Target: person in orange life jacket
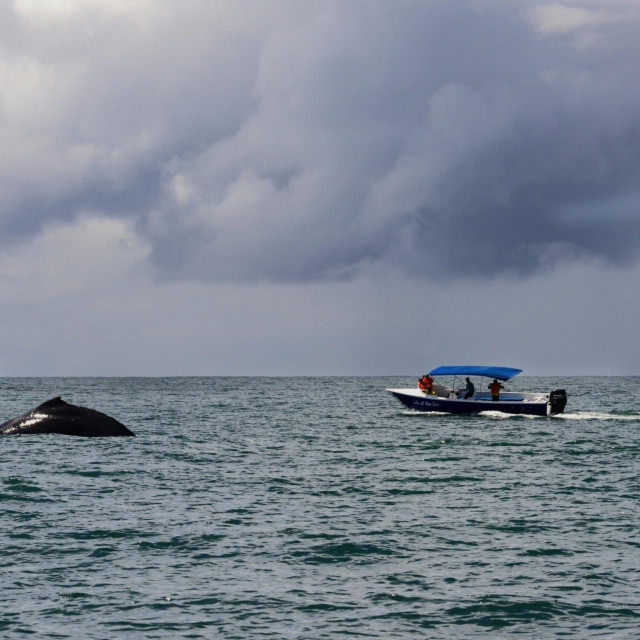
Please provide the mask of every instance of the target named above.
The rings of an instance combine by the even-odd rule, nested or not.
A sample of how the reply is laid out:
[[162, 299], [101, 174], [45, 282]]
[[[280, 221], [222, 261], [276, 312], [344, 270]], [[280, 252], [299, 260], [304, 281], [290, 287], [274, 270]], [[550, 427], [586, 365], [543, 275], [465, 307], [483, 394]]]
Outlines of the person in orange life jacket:
[[429, 374], [425, 374], [421, 379], [419, 379], [417, 384], [420, 389], [424, 392], [428, 394], [434, 394], [433, 387], [433, 378]]
[[498, 401], [499, 397], [500, 389], [504, 389], [503, 385], [496, 380], [498, 379], [494, 379], [494, 381], [488, 385], [489, 390], [490, 389], [493, 401]]

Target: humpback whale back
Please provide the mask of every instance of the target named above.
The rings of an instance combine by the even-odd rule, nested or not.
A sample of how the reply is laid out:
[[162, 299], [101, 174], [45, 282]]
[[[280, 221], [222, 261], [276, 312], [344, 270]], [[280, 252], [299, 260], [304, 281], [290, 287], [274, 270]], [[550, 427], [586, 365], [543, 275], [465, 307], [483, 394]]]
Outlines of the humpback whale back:
[[130, 430], [117, 420], [105, 414], [95, 410], [66, 403], [59, 397], [55, 397], [41, 404], [35, 408], [0, 425], [0, 435], [57, 433], [58, 434], [91, 437], [136, 436]]

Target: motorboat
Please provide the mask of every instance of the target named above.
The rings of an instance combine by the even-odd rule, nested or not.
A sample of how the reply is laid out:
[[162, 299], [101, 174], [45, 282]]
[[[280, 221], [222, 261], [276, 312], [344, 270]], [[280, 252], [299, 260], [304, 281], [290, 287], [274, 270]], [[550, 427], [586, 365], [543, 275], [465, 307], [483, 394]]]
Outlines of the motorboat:
[[[548, 393], [514, 392], [500, 391], [497, 401], [491, 396], [486, 379], [506, 382], [523, 371], [520, 369], [491, 366], [440, 366], [428, 373], [435, 380], [429, 393], [418, 388], [385, 389], [406, 407], [416, 412], [475, 413], [486, 411], [497, 411], [505, 413], [542, 416], [559, 414], [564, 411], [567, 400], [566, 390], [556, 389]], [[468, 377], [474, 382], [475, 392], [472, 397], [466, 398], [464, 377]], [[453, 377], [453, 381], [448, 384], [440, 379], [444, 377]]]

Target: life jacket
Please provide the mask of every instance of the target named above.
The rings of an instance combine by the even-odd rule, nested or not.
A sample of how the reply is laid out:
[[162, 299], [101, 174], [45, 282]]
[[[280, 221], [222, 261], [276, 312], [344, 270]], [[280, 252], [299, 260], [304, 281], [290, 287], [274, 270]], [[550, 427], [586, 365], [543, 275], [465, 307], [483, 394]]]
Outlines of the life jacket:
[[489, 386], [492, 395], [496, 396], [499, 395], [500, 389], [502, 385], [499, 383], [491, 383]]
[[433, 379], [429, 377], [425, 376], [423, 376], [418, 382], [418, 386], [420, 389], [424, 391], [428, 391], [432, 389], [433, 381]]

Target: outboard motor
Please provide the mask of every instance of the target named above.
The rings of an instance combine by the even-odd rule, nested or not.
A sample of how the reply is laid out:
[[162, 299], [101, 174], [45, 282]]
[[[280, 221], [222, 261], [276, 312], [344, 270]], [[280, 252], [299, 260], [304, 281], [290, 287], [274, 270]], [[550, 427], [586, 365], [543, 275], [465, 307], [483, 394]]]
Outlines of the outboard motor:
[[549, 398], [550, 414], [553, 415], [563, 413], [567, 402], [567, 395], [565, 389], [557, 389], [550, 392]]

